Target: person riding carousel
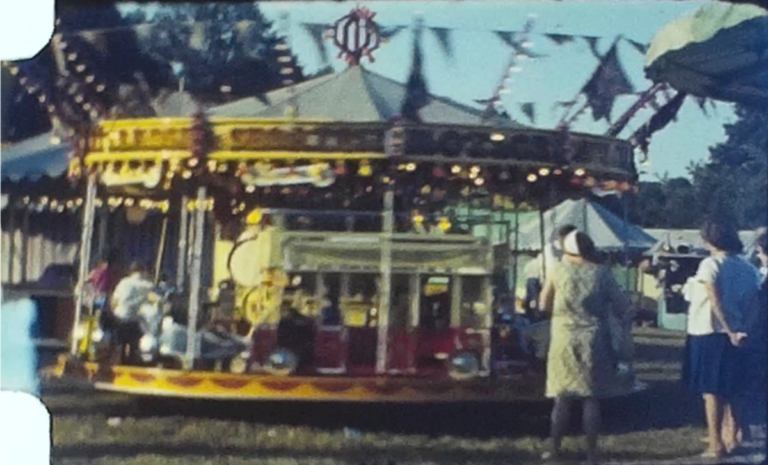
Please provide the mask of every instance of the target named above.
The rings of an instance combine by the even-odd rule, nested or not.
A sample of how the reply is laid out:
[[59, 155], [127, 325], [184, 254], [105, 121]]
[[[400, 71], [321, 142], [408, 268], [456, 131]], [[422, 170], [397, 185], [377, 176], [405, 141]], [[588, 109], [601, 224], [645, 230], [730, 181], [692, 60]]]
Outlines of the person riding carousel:
[[117, 340], [121, 362], [125, 364], [134, 364], [140, 362], [139, 342], [144, 333], [141, 322], [140, 311], [142, 306], [150, 301], [155, 286], [148, 276], [147, 267], [139, 261], [134, 261], [129, 268], [129, 274], [118, 283], [112, 295], [110, 311], [105, 312], [105, 329], [113, 330]]

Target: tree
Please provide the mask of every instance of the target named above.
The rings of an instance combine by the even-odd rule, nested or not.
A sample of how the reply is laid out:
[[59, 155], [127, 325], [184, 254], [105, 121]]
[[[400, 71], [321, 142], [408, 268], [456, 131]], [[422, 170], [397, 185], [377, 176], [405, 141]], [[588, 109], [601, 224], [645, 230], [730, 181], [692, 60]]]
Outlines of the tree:
[[768, 224], [768, 200], [765, 195], [768, 188], [768, 110], [742, 106], [736, 106], [737, 121], [726, 126], [726, 141], [718, 144], [710, 149], [710, 158], [705, 162], [695, 163], [689, 167], [690, 180], [684, 178], [666, 179], [652, 183], [641, 183], [635, 209], [643, 227], [680, 228], [697, 228], [705, 217], [717, 218], [732, 222], [742, 229], [751, 229]]
[[768, 224], [768, 200], [765, 193], [768, 188], [768, 110], [736, 105], [737, 122], [726, 126], [727, 140], [711, 148], [710, 161], [692, 166], [690, 170], [697, 192], [697, 196], [705, 215], [729, 220], [735, 223], [741, 228], [751, 229]]
[[[163, 6], [148, 19], [135, 14], [131, 21], [149, 20], [153, 27], [140, 29], [141, 44], [144, 51], [156, 61], [171, 64], [178, 79], [184, 78], [184, 89], [202, 101], [217, 103], [228, 99], [257, 95], [284, 86], [287, 79], [299, 82], [303, 80], [303, 71], [289, 50], [281, 49], [284, 42], [273, 30], [273, 25], [263, 15], [256, 3], [212, 3], [208, 4], [184, 4]], [[293, 75], [281, 74], [282, 68], [292, 68]]]
[[[649, 228], [666, 228], [687, 229], [697, 227], [701, 214], [696, 188], [689, 179], [680, 177], [676, 178], [664, 178], [657, 182], [639, 182], [639, 194], [629, 197], [629, 218], [630, 222]], [[621, 200], [608, 198], [603, 204], [617, 215], [623, 216]]]

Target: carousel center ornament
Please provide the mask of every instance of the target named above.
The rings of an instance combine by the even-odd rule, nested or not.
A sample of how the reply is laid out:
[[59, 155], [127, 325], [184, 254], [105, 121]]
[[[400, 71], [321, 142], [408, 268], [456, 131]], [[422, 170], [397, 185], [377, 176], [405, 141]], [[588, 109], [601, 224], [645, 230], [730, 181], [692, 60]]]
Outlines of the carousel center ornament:
[[319, 187], [327, 187], [331, 185], [335, 182], [336, 176], [333, 170], [328, 163], [319, 163], [295, 167], [291, 167], [275, 168], [268, 164], [260, 163], [249, 169], [247, 167], [245, 171], [241, 176], [242, 183], [248, 186], [268, 187], [269, 186], [285, 186], [306, 184], [310, 184]]
[[359, 65], [363, 57], [367, 57], [371, 63], [376, 62], [371, 53], [379, 48], [381, 41], [378, 24], [373, 19], [376, 14], [364, 7], [359, 7], [354, 9], [347, 15], [336, 21], [332, 31], [334, 44], [340, 51], [338, 57], [346, 60], [351, 67]]

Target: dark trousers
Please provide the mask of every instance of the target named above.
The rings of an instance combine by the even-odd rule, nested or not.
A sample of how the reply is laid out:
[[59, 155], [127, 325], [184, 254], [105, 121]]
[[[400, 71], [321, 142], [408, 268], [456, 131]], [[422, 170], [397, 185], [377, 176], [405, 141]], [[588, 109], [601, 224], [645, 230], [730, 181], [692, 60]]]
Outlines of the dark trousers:
[[141, 361], [139, 353], [139, 342], [143, 334], [141, 327], [138, 322], [129, 320], [121, 320], [109, 311], [101, 313], [100, 323], [105, 330], [109, 331], [114, 335], [117, 348], [119, 348], [120, 362], [124, 364], [135, 364]]

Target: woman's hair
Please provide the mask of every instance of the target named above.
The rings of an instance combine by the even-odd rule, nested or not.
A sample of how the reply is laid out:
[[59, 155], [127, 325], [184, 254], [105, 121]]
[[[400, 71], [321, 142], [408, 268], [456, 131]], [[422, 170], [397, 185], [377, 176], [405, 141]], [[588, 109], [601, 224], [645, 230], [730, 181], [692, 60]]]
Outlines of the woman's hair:
[[593, 241], [590, 236], [582, 232], [576, 232], [576, 240], [581, 257], [585, 260], [596, 264], [602, 262], [602, 258]]
[[761, 249], [763, 253], [768, 254], [768, 234], [764, 233], [763, 233], [758, 236], [758, 237], [756, 241], [757, 246]]
[[129, 271], [131, 273], [142, 273], [147, 272], [148, 268], [147, 267], [143, 262], [139, 261], [135, 261], [130, 264]]
[[566, 236], [572, 232], [577, 230], [578, 228], [575, 226], [571, 224], [567, 224], [560, 227], [557, 231], [557, 238], [561, 240], [565, 238]]
[[568, 235], [568, 242], [573, 237], [577, 251], [571, 250], [567, 244], [564, 251], [568, 254], [578, 255], [583, 259], [589, 262], [597, 264], [603, 261], [601, 255], [597, 249], [593, 240], [586, 234], [580, 231], [574, 231]]
[[702, 226], [701, 231], [701, 236], [704, 241], [719, 250], [729, 253], [741, 253], [743, 250], [743, 244], [738, 235], [736, 228], [731, 224], [723, 221], [711, 220], [706, 220]]

